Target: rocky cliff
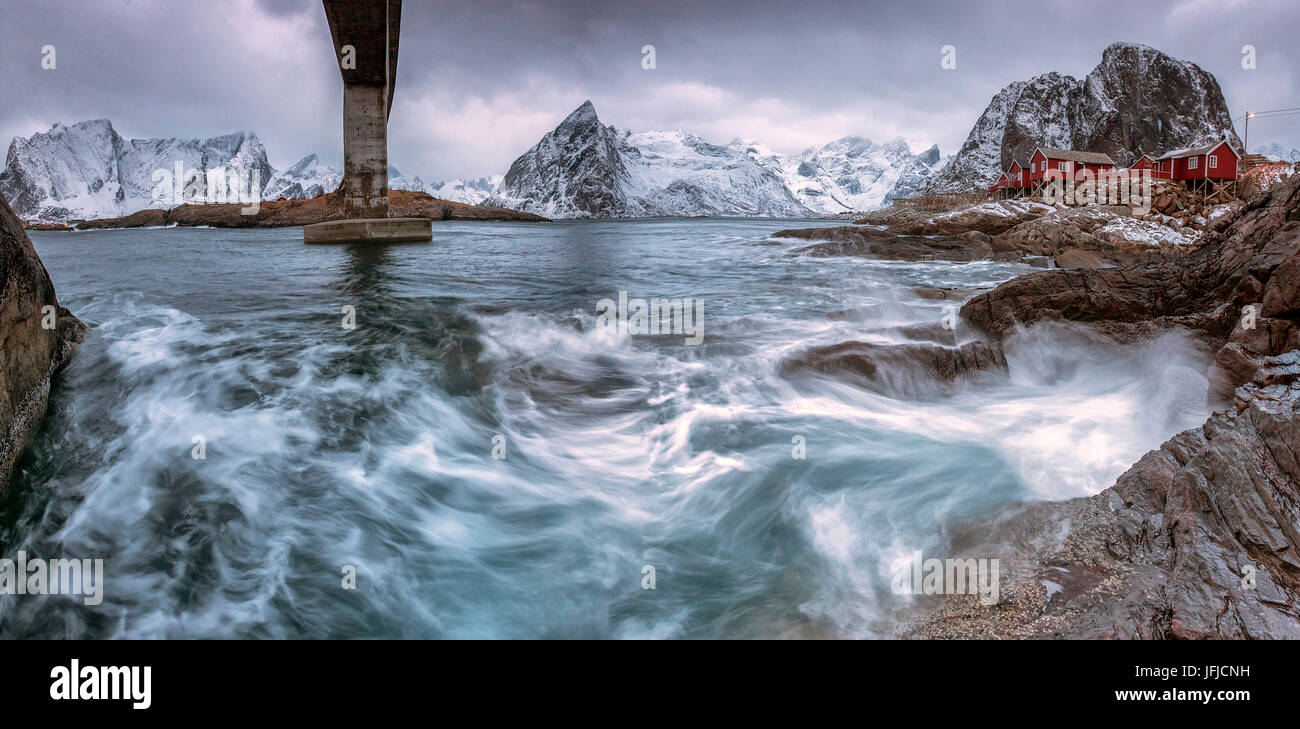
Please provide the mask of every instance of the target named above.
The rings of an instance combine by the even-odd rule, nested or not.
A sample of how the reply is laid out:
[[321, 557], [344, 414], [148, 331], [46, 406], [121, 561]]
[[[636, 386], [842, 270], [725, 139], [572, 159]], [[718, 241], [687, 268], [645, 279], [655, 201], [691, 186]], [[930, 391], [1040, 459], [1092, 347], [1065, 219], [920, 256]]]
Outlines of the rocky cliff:
[[1008, 85], [997, 94], [975, 124], [957, 156], [924, 188], [937, 193], [987, 187], [1016, 159], [1027, 159], [1038, 146], [1104, 152], [1123, 165], [1146, 153], [1159, 153], [1227, 137], [1241, 150], [1221, 88], [1213, 76], [1192, 63], [1175, 58], [1148, 46], [1117, 42], [1104, 49], [1101, 62], [1083, 80], [1053, 72]]
[[969, 546], [986, 554], [999, 554], [1010, 569], [1004, 573], [1003, 602], [988, 608], [955, 597], [908, 629], [920, 637], [1252, 638], [1300, 638], [1300, 178], [1292, 178], [1254, 199], [1185, 259], [1095, 270], [1052, 270], [1021, 277], [971, 299], [961, 310], [962, 317], [996, 342], [1023, 324], [1048, 320], [1075, 322], [1113, 339], [1127, 341], [1170, 328], [1190, 329], [1217, 351], [1211, 373], [1218, 410], [1202, 427], [1184, 431], [1142, 458], [1110, 488], [1093, 497], [1031, 506], [967, 528]]
[[7, 202], [0, 195], [0, 493], [7, 487], [17, 459], [37, 427], [45, 411], [52, 378], [55, 372], [67, 362], [84, 333], [85, 326], [58, 303], [53, 285], [31, 242]]

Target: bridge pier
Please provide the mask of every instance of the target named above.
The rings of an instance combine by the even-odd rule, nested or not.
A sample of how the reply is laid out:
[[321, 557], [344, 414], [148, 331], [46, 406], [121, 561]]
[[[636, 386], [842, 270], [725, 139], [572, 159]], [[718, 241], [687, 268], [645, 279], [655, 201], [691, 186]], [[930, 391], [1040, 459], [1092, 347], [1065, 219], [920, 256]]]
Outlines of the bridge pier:
[[391, 110], [400, 32], [401, 0], [322, 0], [344, 86], [343, 132], [344, 142], [344, 174], [341, 190], [344, 200], [344, 220], [304, 226], [304, 241], [310, 243], [357, 242], [387, 242], [432, 240], [431, 222], [423, 218], [389, 218], [387, 123]]

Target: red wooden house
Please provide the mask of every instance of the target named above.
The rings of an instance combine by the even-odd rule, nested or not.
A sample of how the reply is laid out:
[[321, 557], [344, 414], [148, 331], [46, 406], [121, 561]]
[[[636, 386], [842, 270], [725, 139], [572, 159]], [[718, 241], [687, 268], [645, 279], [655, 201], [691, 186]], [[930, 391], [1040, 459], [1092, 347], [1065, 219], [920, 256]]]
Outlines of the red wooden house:
[[1007, 172], [1010, 186], [1017, 188], [1026, 187], [1026, 182], [1025, 177], [1026, 167], [1018, 159], [1013, 161]]
[[988, 190], [989, 194], [998, 195], [1008, 186], [1008, 176], [1006, 173], [1002, 173], [998, 179]]
[[1166, 170], [1162, 172], [1160, 162], [1156, 157], [1150, 154], [1144, 154], [1129, 168], [1130, 176], [1135, 177], [1140, 176], [1142, 170], [1150, 170], [1150, 173], [1153, 178], [1170, 178], [1170, 173]]
[[1115, 162], [1105, 153], [1075, 151], [1039, 147], [1030, 158], [1029, 180], [1034, 187], [1051, 178], [1075, 179], [1086, 170], [1090, 171], [1094, 177], [1100, 172], [1114, 170], [1116, 166]]
[[1239, 155], [1225, 140], [1213, 144], [1173, 151], [1165, 154], [1156, 160], [1160, 167], [1160, 171], [1167, 174], [1174, 180], [1236, 180]]

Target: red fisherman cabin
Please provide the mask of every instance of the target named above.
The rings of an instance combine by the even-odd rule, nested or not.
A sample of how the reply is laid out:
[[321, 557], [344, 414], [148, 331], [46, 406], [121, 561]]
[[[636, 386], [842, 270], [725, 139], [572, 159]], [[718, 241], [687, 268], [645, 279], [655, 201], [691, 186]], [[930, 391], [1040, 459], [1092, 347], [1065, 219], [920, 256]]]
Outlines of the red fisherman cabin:
[[1094, 176], [1103, 171], [1115, 170], [1116, 163], [1106, 153], [1075, 151], [1039, 147], [1030, 158], [1030, 183], [1037, 183], [1049, 178], [1048, 171], [1052, 171], [1051, 177], [1060, 177], [1064, 179], [1075, 179], [1086, 170]]
[[1209, 145], [1173, 151], [1161, 156], [1156, 162], [1160, 164], [1160, 170], [1176, 180], [1235, 180], [1237, 175], [1238, 154], [1225, 140]]
[[1170, 173], [1166, 170], [1162, 172], [1160, 161], [1155, 157], [1150, 154], [1144, 154], [1129, 168], [1130, 176], [1135, 177], [1140, 176], [1142, 170], [1150, 170], [1150, 173], [1153, 178], [1162, 178], [1169, 179]]

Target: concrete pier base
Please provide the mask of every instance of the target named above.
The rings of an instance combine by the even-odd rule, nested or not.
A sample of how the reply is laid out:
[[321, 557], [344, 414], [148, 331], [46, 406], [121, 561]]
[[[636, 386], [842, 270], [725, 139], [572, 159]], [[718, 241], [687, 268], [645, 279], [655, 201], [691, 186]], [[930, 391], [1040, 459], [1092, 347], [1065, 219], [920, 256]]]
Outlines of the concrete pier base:
[[310, 244], [328, 244], [366, 242], [383, 243], [418, 242], [432, 241], [431, 220], [424, 218], [360, 218], [324, 222], [308, 225], [303, 228], [304, 242]]

